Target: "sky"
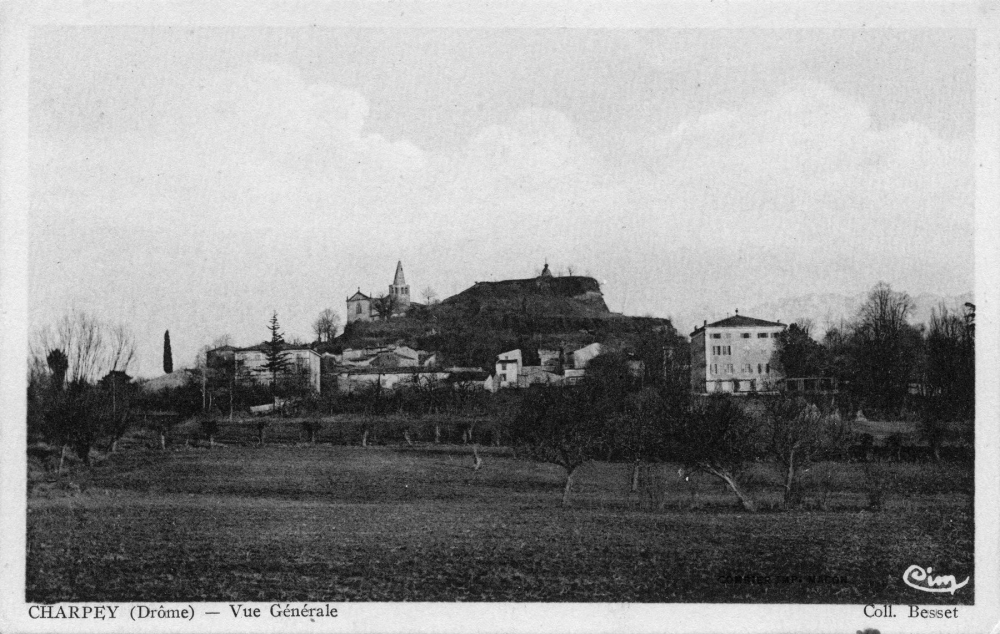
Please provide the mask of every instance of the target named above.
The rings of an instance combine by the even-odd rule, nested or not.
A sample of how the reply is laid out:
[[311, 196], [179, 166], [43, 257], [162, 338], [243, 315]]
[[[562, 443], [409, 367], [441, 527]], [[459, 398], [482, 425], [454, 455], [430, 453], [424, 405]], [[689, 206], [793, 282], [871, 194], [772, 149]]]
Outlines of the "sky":
[[260, 342], [275, 310], [288, 338], [312, 339], [311, 322], [328, 306], [344, 316], [344, 299], [355, 291], [385, 292], [400, 259], [416, 301], [428, 286], [444, 298], [480, 281], [533, 276], [546, 260], [554, 271], [595, 276], [612, 311], [674, 318], [683, 333], [714, 307], [750, 306], [811, 293], [861, 294], [882, 279], [911, 294], [961, 295], [973, 287], [975, 39], [971, 30], [456, 29], [98, 27], [36, 27], [30, 49], [31, 210], [29, 224], [29, 326], [39, 329], [73, 308], [132, 327], [139, 347], [133, 374], [156, 377], [161, 369], [163, 331], [170, 329], [175, 367], [192, 363], [199, 348], [228, 333], [238, 346]]

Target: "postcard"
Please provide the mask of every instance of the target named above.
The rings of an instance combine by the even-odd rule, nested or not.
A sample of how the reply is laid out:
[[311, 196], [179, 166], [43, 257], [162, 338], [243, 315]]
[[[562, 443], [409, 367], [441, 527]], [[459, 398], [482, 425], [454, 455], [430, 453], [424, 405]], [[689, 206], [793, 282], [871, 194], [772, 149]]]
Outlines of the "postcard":
[[413, 3], [138, 3], [6, 4], [1, 13], [0, 257], [3, 525], [0, 630], [19, 632], [986, 632], [1000, 628], [998, 313], [1000, 143], [996, 6], [970, 3]]

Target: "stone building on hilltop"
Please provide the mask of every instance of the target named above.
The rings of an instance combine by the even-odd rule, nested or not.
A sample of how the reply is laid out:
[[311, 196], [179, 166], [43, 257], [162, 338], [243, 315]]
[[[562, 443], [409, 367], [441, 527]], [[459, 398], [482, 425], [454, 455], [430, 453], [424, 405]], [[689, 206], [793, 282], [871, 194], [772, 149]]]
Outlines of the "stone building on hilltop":
[[[376, 304], [379, 300], [361, 292], [359, 287], [356, 293], [346, 299], [347, 317], [348, 324], [358, 321], [371, 321], [379, 316]], [[386, 297], [393, 303], [393, 309], [392, 316], [405, 314], [411, 305], [410, 287], [406, 283], [402, 263], [398, 261], [393, 281], [389, 286], [389, 292]]]
[[397, 309], [400, 313], [404, 313], [409, 308], [411, 303], [410, 296], [410, 288], [406, 283], [401, 261], [398, 261], [393, 281], [389, 288], [390, 290], [390, 296], [394, 299]]

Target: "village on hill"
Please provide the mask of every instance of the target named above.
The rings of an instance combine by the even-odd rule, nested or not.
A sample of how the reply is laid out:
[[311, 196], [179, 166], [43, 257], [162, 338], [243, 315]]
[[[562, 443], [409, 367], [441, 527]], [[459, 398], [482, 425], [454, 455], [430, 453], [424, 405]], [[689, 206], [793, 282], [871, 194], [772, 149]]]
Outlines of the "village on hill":
[[[182, 369], [143, 383], [147, 392], [176, 387], [206, 374], [205, 383], [282, 386], [285, 393], [354, 393], [375, 387], [385, 390], [412, 387], [443, 386], [494, 393], [503, 389], [581, 384], [591, 359], [608, 352], [623, 355], [632, 375], [640, 379], [651, 373], [684, 383], [693, 394], [763, 394], [783, 391], [832, 394], [838, 392], [838, 373], [816, 368], [786, 368], [776, 356], [779, 338], [790, 324], [737, 314], [710, 323], [706, 320], [687, 337], [680, 335], [669, 319], [628, 316], [608, 310], [598, 281], [588, 276], [553, 276], [547, 262], [536, 277], [474, 283], [471, 287], [443, 300], [414, 301], [400, 260], [387, 293], [365, 294], [360, 288], [346, 299], [347, 323], [340, 335], [328, 309], [316, 327], [316, 339], [313, 343], [285, 342], [275, 317], [271, 339], [245, 348], [228, 344], [205, 350], [204, 369]], [[257, 404], [254, 411], [269, 411], [269, 404]], [[907, 384], [910, 391], [920, 391], [920, 382]]]
[[[346, 299], [347, 322], [342, 335], [324, 338], [321, 332], [310, 344], [265, 341], [248, 347], [225, 345], [206, 351], [206, 368], [229, 375], [238, 383], [270, 384], [276, 381], [273, 365], [278, 350], [283, 362], [279, 379], [319, 393], [333, 390], [347, 395], [375, 384], [383, 389], [440, 383], [491, 392], [534, 385], [579, 384], [591, 359], [610, 349], [627, 354], [632, 371], [641, 376], [646, 364], [636, 356], [637, 339], [651, 336], [677, 346], [680, 340], [668, 319], [629, 317], [609, 311], [596, 279], [583, 276], [554, 276], [546, 263], [538, 277], [478, 283], [446, 300], [423, 303], [414, 302], [400, 261], [386, 293], [370, 296], [359, 289]], [[154, 379], [150, 388], [162, 384]]]

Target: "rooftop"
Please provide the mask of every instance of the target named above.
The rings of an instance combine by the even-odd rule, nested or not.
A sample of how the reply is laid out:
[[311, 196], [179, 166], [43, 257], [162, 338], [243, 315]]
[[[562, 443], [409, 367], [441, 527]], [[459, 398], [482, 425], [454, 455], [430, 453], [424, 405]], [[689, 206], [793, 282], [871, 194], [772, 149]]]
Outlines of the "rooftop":
[[692, 333], [692, 335], [696, 334], [706, 328], [734, 328], [757, 327], [785, 327], [785, 324], [745, 316], [737, 314], [712, 323], [711, 323], [695, 329]]

